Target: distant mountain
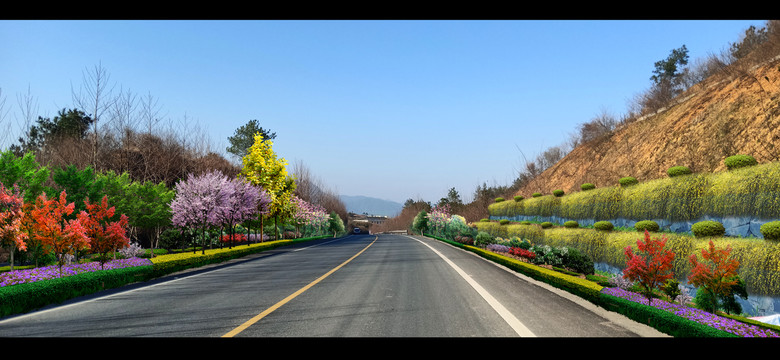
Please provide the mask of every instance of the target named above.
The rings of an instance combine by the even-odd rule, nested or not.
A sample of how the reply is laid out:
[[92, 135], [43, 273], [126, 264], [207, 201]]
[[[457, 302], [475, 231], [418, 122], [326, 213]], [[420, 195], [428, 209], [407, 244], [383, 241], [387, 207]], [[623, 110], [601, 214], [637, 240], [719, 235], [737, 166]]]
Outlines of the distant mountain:
[[366, 213], [370, 215], [382, 215], [390, 217], [393, 217], [399, 214], [403, 207], [403, 204], [392, 201], [364, 196], [356, 196], [340, 195], [341, 199], [344, 203], [348, 212], [352, 212], [358, 214]]

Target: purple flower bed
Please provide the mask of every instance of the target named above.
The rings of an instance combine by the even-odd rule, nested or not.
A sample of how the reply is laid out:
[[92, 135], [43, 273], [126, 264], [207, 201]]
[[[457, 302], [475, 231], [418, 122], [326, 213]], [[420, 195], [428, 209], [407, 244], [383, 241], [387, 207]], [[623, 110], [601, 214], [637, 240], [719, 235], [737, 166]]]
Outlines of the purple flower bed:
[[[49, 266], [30, 269], [18, 270], [0, 273], [0, 287], [61, 277], [58, 265]], [[92, 262], [80, 264], [66, 265], [62, 266], [62, 277], [75, 275], [86, 272], [124, 268], [138, 266], [152, 265], [151, 260], [133, 257], [128, 259], [112, 260], [105, 263], [102, 270], [99, 262]]]
[[[651, 306], [674, 313], [674, 314], [697, 322], [714, 328], [722, 330], [744, 337], [780, 337], [780, 334], [772, 330], [745, 323], [735, 320], [720, 316], [698, 309], [657, 299], [652, 299]], [[603, 288], [602, 293], [618, 297], [635, 302], [643, 304], [647, 304], [647, 300], [643, 295], [618, 288]]]

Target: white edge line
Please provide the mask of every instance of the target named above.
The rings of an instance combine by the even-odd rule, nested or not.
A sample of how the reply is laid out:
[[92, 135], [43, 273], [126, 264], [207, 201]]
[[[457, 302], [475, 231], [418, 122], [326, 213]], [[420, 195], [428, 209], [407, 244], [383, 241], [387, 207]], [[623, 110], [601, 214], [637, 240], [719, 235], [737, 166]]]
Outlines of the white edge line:
[[404, 235], [407, 237], [415, 240], [426, 246], [439, 256], [470, 284], [507, 323], [520, 337], [534, 337], [536, 336], [509, 311], [486, 290], [474, 280], [459, 267], [441, 253], [429, 245], [418, 239]]

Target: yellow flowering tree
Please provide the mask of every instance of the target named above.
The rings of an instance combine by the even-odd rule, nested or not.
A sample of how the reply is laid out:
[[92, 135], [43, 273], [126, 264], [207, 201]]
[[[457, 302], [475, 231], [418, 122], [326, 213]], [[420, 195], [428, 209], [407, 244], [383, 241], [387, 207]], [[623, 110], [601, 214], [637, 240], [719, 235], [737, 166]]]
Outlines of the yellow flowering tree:
[[[286, 167], [288, 163], [284, 158], [278, 158], [276, 154], [273, 150], [273, 142], [269, 139], [265, 139], [263, 135], [259, 132], [254, 135], [254, 144], [247, 150], [247, 154], [242, 159], [243, 167], [240, 175], [254, 185], [262, 187], [269, 195], [271, 199], [268, 216], [274, 217], [275, 221], [281, 216], [283, 217], [291, 210], [291, 197], [295, 189], [295, 183], [288, 174]], [[261, 232], [263, 228], [263, 215], [260, 215], [261, 225]]]

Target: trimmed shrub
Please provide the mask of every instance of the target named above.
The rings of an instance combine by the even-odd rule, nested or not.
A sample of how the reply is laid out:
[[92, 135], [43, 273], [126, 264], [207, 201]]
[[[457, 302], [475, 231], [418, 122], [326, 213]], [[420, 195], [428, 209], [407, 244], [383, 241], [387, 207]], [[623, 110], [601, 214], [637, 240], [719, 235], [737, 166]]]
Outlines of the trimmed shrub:
[[723, 236], [725, 233], [725, 229], [723, 225], [719, 222], [710, 220], [706, 220], [693, 224], [691, 230], [695, 237], [700, 237]]
[[488, 233], [483, 231], [481, 231], [475, 236], [474, 241], [475, 245], [480, 246], [486, 246], [495, 242], [495, 238]]
[[584, 191], [591, 190], [596, 188], [594, 184], [590, 183], [585, 183], [581, 185], [581, 190]]
[[563, 226], [567, 228], [578, 228], [579, 226], [578, 222], [577, 221], [569, 220], [571, 221], [566, 221]]
[[502, 225], [505, 225], [509, 223], [510, 221], [506, 219], [502, 219], [498, 222]]
[[490, 222], [490, 220], [486, 218], [482, 218], [481, 220], [480, 218], [480, 222]]
[[773, 222], [768, 222], [764, 224], [760, 227], [760, 230], [765, 240], [769, 240], [776, 241], [780, 240], [780, 221], [771, 221]]
[[503, 202], [505, 199], [502, 197], [497, 197], [496, 199], [495, 197], [495, 201], [496, 203], [500, 202]]
[[624, 177], [619, 180], [620, 187], [621, 186], [625, 187], [633, 185], [638, 184], [638, 180], [636, 178], [632, 177]]
[[178, 229], [167, 229], [161, 233], [159, 237], [159, 247], [167, 250], [176, 249], [181, 249], [187, 245], [187, 241]]
[[550, 228], [554, 225], [550, 222], [543, 222], [540, 224], [542, 228]]
[[638, 231], [643, 232], [646, 230], [649, 232], [655, 232], [659, 231], [660, 227], [655, 221], [651, 220], [646, 220], [642, 221], [636, 222], [634, 227]]
[[516, 247], [525, 250], [531, 249], [532, 245], [529, 241], [525, 239], [521, 240], [517, 238], [513, 238], [510, 242], [510, 246], [512, 247]]
[[724, 160], [725, 165], [727, 166], [728, 170], [731, 170], [743, 167], [757, 165], [758, 163], [754, 157], [749, 155], [744, 155], [741, 154], [728, 157]]
[[562, 251], [563, 266], [567, 267], [579, 273], [586, 275], [591, 275], [595, 273], [594, 262], [587, 255], [572, 247], [566, 247], [564, 252]]
[[541, 193], [537, 192], [535, 193], [534, 194], [533, 192], [532, 197], [536, 198], [537, 197], [541, 197], [542, 195]]
[[564, 191], [559, 189], [553, 191], [553, 195], [556, 197], [560, 197], [564, 195]]
[[514, 201], [517, 202], [521, 201], [525, 198], [522, 196], [514, 196]]
[[688, 167], [682, 166], [675, 166], [668, 169], [667, 173], [669, 177], [674, 177], [682, 175], [692, 174], [692, 172]]
[[595, 223], [594, 223], [593, 227], [598, 230], [606, 231], [610, 231], [613, 230], [614, 226], [611, 222], [607, 221], [599, 221]]
[[521, 221], [520, 224], [523, 225], [530, 225], [531, 223], [532, 222], [525, 220], [527, 221]]

